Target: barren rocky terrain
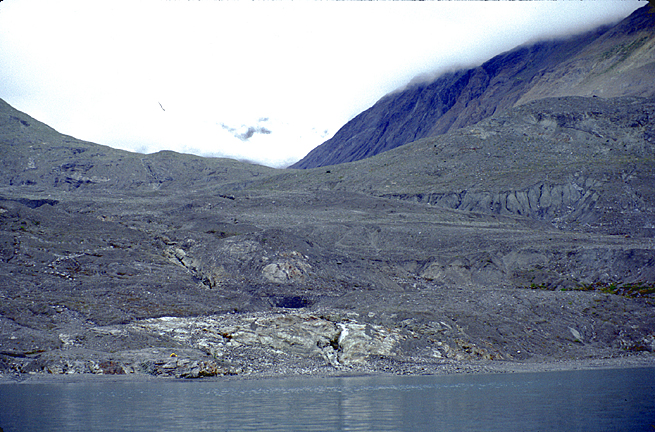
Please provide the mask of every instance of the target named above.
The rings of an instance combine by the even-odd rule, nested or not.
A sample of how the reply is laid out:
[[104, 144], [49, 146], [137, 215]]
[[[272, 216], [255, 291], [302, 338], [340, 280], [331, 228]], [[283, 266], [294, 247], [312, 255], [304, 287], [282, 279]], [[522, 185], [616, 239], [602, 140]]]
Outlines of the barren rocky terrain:
[[565, 97], [535, 101], [445, 135], [424, 139], [362, 161], [308, 170], [277, 170], [240, 162], [163, 152], [151, 155], [128, 153], [64, 136], [4, 103], [0, 106], [0, 372], [4, 378], [70, 374], [130, 374], [189, 378], [226, 375], [259, 376], [300, 374], [427, 373], [485, 370], [511, 370], [560, 362], [655, 363], [655, 298], [653, 99]]
[[655, 180], [654, 17], [646, 5], [619, 24], [572, 38], [519, 47], [471, 70], [446, 74], [431, 82], [416, 82], [382, 99], [295, 166], [311, 169], [276, 169], [230, 160], [163, 152], [147, 155], [126, 152], [65, 136], [0, 100], [0, 379], [111, 375], [187, 378], [388, 373], [403, 374], [535, 370], [577, 367], [655, 365]]
[[592, 97], [655, 96], [655, 16], [650, 5], [645, 5], [615, 25], [568, 37], [527, 44], [501, 54], [476, 67], [453, 71], [434, 78], [418, 77], [405, 87], [387, 95], [343, 126], [333, 137], [314, 149], [300, 161], [294, 164], [293, 168], [311, 168], [361, 160], [420, 139], [433, 137], [473, 125], [505, 109], [521, 106], [528, 102], [552, 97], [575, 96]]

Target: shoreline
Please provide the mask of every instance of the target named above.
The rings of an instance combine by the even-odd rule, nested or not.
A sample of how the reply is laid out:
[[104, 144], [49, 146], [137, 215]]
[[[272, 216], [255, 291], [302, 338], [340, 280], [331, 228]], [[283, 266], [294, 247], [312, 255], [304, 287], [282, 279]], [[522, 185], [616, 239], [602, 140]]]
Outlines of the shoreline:
[[294, 372], [280, 373], [255, 372], [243, 375], [228, 375], [199, 378], [178, 378], [167, 376], [157, 376], [142, 372], [119, 375], [82, 373], [66, 374], [34, 373], [17, 375], [0, 374], [0, 385], [23, 384], [38, 384], [109, 383], [123, 382], [128, 383], [151, 382], [204, 382], [306, 379], [371, 377], [394, 377], [463, 375], [480, 374], [501, 374], [559, 372], [582, 370], [650, 368], [655, 368], [655, 354], [644, 353], [624, 357], [518, 362], [505, 361], [463, 362], [449, 362], [435, 366], [441, 366], [424, 373], [403, 373], [398, 371], [364, 370], [325, 369], [311, 373]]

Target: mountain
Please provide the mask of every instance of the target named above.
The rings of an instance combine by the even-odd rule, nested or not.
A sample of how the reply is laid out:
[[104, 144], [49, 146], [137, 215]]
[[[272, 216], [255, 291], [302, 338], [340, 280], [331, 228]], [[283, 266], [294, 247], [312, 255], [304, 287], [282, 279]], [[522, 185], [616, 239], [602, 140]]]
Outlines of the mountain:
[[569, 38], [546, 41], [520, 47], [495, 57], [476, 68], [447, 73], [431, 82], [415, 82], [382, 98], [374, 105], [348, 122], [330, 139], [313, 150], [290, 168], [310, 168], [331, 165], [363, 159], [422, 138], [431, 137], [474, 124], [498, 111], [539, 99], [557, 96], [655, 96], [655, 14], [649, 14], [648, 6], [644, 6], [616, 25]]
[[133, 153], [79, 140], [59, 133], [50, 127], [15, 109], [0, 99], [0, 138], [2, 145], [0, 164], [0, 184], [39, 190], [77, 190], [91, 192], [111, 190], [116, 191], [156, 190], [182, 184], [186, 187], [201, 187], [208, 184], [236, 183], [275, 171], [270, 168], [256, 165], [244, 164], [228, 159], [204, 158], [164, 151], [149, 155]]
[[624, 97], [618, 98], [580, 97], [545, 98], [501, 112], [476, 124], [434, 137], [426, 138], [356, 162], [298, 172], [294, 171], [286, 179], [277, 175], [266, 180], [277, 188], [311, 188], [365, 193], [371, 195], [422, 203], [430, 206], [497, 215], [512, 215], [553, 223], [561, 229], [652, 238], [655, 202], [653, 183], [655, 148], [655, 98]]
[[346, 125], [333, 139], [312, 153], [318, 164], [342, 162], [337, 165], [300, 170], [279, 170], [226, 159], [206, 158], [166, 151], [144, 156], [65, 136], [0, 100], [0, 381], [50, 374], [142, 374], [191, 378], [220, 375], [271, 376], [383, 373], [418, 374], [463, 371], [510, 371], [571, 360], [601, 362], [604, 366], [655, 365], [655, 96], [653, 92], [653, 19], [642, 9], [617, 25], [565, 40], [549, 41], [515, 49], [473, 69], [447, 74], [430, 83], [416, 83], [388, 96]]
[[496, 113], [476, 124], [417, 141], [359, 161], [306, 170], [278, 170], [225, 159], [202, 158], [167, 151], [145, 156], [67, 137], [0, 101], [0, 380], [44, 374], [144, 374], [193, 378], [220, 375], [337, 375], [345, 373], [440, 373], [459, 370], [491, 371], [513, 369], [555, 360], [619, 358], [623, 365], [634, 360], [653, 365], [655, 348], [655, 289], [654, 98], [559, 97], [542, 99]]

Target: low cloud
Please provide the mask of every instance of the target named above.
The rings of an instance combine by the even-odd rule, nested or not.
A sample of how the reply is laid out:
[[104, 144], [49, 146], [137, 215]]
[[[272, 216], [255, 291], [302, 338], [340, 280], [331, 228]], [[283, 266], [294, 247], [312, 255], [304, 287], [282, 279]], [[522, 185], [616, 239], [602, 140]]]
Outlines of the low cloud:
[[[234, 136], [242, 141], [247, 141], [251, 138], [257, 133], [262, 134], [270, 134], [273, 132], [266, 127], [260, 126], [247, 126], [243, 125], [238, 128], [234, 128], [227, 125], [221, 122], [221, 127], [229, 132]], [[260, 121], [265, 121], [269, 119], [260, 119]]]
[[268, 134], [272, 132], [266, 128], [262, 127], [254, 127], [250, 126], [244, 133], [236, 134], [235, 136], [241, 140], [246, 141], [252, 137], [255, 133]]

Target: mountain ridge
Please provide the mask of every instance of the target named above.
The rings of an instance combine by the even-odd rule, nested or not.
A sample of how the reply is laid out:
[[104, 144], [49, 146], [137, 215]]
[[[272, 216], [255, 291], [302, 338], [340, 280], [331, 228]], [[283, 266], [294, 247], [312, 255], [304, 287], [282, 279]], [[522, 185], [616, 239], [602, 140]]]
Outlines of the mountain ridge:
[[[275, 169], [223, 158], [205, 158], [194, 155], [163, 151], [152, 154], [142, 154], [120, 150], [61, 134], [54, 129], [17, 110], [0, 99], [0, 138], [3, 144], [3, 156], [0, 160], [0, 183], [12, 186], [27, 186], [47, 189], [51, 187], [75, 190], [83, 186], [81, 190], [103, 190], [108, 188], [114, 190], [154, 190], [182, 183], [188, 186], [199, 187], [238, 182], [275, 172]], [[171, 158], [176, 160], [172, 165]]]
[[[331, 138], [311, 151], [302, 159], [289, 167], [302, 169], [331, 165], [363, 159], [422, 138], [439, 135], [455, 129], [474, 124], [500, 110], [544, 97], [576, 95], [581, 96], [625, 96], [629, 95], [648, 96], [655, 94], [655, 17], [647, 13], [647, 5], [613, 26], [600, 28], [577, 36], [520, 46], [497, 56], [477, 67], [445, 73], [431, 82], [419, 82], [384, 96], [375, 104], [348, 122]], [[618, 88], [611, 91], [606, 88], [616, 83]], [[563, 77], [568, 80], [567, 87], [561, 84]]]

